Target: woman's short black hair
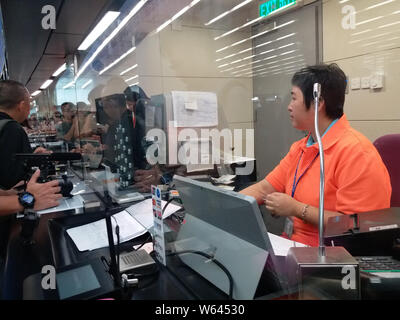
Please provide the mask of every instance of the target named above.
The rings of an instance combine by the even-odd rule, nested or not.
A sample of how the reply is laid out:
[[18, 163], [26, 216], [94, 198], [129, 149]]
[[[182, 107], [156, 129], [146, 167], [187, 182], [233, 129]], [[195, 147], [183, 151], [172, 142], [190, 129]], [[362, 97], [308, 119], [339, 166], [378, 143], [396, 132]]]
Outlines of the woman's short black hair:
[[321, 98], [324, 100], [326, 108], [326, 115], [331, 119], [336, 119], [342, 117], [345, 98], [345, 94], [347, 83], [346, 75], [344, 73], [337, 64], [326, 65], [326, 64], [311, 66], [302, 69], [294, 74], [291, 85], [299, 87], [303, 94], [305, 104], [307, 109], [311, 108], [311, 103], [314, 101], [313, 92], [314, 83], [319, 83], [321, 86]]

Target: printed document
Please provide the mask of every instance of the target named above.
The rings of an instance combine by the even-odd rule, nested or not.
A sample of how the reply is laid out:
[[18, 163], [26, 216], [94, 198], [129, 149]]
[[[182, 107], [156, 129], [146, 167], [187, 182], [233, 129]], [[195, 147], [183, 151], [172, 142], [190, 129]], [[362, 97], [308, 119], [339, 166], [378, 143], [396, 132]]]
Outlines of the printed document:
[[[117, 244], [117, 238], [115, 232], [116, 222], [118, 223], [120, 231], [120, 242], [122, 243], [131, 240], [144, 234], [153, 227], [153, 212], [152, 199], [147, 199], [124, 210], [114, 215], [111, 219], [114, 239], [114, 243]], [[81, 226], [68, 229], [67, 232], [77, 247], [79, 251], [95, 250], [96, 249], [106, 247], [108, 246], [108, 239], [105, 219], [104, 219]], [[170, 203], [166, 209], [163, 217], [164, 219], [180, 209], [182, 207]], [[164, 208], [167, 202], [162, 200], [162, 208]]]
[[[152, 200], [151, 198], [141, 202], [137, 204], [133, 205], [126, 209], [126, 211], [140, 223], [144, 227], [148, 230], [153, 227], [153, 220], [154, 222], [153, 213], [153, 209]], [[180, 209], [182, 208], [177, 205], [170, 203], [166, 209], [164, 213], [163, 218], [164, 219], [168, 217]], [[162, 208], [164, 208], [167, 202], [163, 200], [162, 203]]]
[[[98, 221], [77, 227], [71, 228], [66, 231], [74, 242], [79, 251], [95, 250], [96, 249], [108, 246], [108, 238], [105, 218]], [[119, 224], [120, 242], [125, 242], [144, 234], [147, 230], [125, 210], [116, 214], [111, 219], [114, 241], [117, 245], [117, 237], [115, 233], [116, 222]]]
[[278, 236], [274, 234], [268, 233], [269, 238], [274, 251], [275, 256], [287, 256], [288, 252], [291, 247], [308, 247], [307, 245], [291, 240]]
[[210, 92], [200, 92], [178, 91], [172, 91], [173, 116], [176, 123], [176, 127], [212, 127], [218, 125], [218, 113], [217, 94]]

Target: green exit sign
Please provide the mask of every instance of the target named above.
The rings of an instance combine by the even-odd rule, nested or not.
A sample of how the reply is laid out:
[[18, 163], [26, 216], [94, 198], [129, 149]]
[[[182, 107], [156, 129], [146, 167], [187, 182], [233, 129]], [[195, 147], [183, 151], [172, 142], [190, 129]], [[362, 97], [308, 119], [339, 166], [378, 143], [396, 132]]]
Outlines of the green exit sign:
[[296, 4], [296, 0], [270, 0], [260, 5], [260, 17], [268, 16], [272, 13], [285, 8]]

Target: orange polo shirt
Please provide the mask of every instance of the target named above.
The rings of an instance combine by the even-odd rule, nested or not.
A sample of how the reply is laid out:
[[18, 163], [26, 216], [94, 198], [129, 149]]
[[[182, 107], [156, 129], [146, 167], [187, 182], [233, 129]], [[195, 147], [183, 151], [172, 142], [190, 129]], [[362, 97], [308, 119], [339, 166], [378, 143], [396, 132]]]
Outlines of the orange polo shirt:
[[[378, 210], [390, 207], [391, 187], [389, 174], [377, 150], [367, 138], [351, 127], [344, 114], [328, 131], [322, 138], [325, 164], [325, 188], [324, 209], [348, 214]], [[318, 153], [318, 144], [307, 147], [308, 136], [292, 144], [289, 152], [276, 168], [265, 179], [279, 192], [291, 195], [292, 191], [295, 173], [298, 165], [297, 179], [304, 173], [295, 190], [294, 199], [311, 206], [319, 208], [320, 162], [319, 156], [315, 159]], [[294, 224], [292, 239], [312, 246], [318, 246], [318, 228], [292, 216]]]

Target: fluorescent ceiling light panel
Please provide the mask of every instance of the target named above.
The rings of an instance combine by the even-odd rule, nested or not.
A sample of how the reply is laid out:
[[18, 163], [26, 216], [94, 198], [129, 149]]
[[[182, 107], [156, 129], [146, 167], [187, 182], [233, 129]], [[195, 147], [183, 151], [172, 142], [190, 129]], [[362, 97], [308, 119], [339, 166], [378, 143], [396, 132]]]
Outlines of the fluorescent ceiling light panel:
[[257, 34], [245, 39], [239, 41], [225, 47], [217, 50], [216, 52], [218, 53], [227, 49], [238, 45], [246, 41], [252, 40], [265, 34], [270, 32], [281, 28], [296, 22], [296, 20], [291, 20], [291, 21], [267, 30]]
[[224, 57], [216, 60], [216, 62], [222, 61], [222, 60], [230, 58], [254, 49], [255, 48], [259, 48], [263, 46], [265, 46], [274, 42], [280, 41], [281, 40], [286, 39], [295, 35], [297, 34], [295, 33], [291, 33], [293, 34], [286, 35], [281, 37], [274, 40], [271, 40], [264, 43], [258, 45], [253, 48], [253, 47], [248, 48], [238, 52]]
[[133, 47], [123, 54], [117, 59], [105, 68], [102, 70], [101, 70], [99, 74], [101, 75], [108, 70], [114, 66], [125, 58], [134, 51], [136, 50], [136, 47]]
[[83, 65], [76, 75], [75, 80], [76, 81], [79, 77], [94, 60], [98, 55], [107, 45], [120, 31], [129, 21], [147, 2], [149, 0], [140, 0], [136, 5], [130, 12], [121, 22], [112, 32], [102, 43], [96, 50], [92, 55]]
[[253, 55], [228, 63], [218, 66], [218, 68], [222, 68], [228, 65], [231, 65], [239, 62], [242, 61], [258, 56], [267, 54], [268, 53], [276, 51], [287, 47], [295, 45], [295, 43], [291, 43], [289, 44], [275, 48], [269, 49], [271, 50], [264, 51], [260, 53]]
[[247, 0], [239, 4], [233, 8], [225, 12], [218, 16], [206, 23], [205, 22], [205, 26], [207, 26], [221, 19], [227, 15], [235, 11], [249, 3], [253, 1], [254, 0]]
[[46, 81], [45, 81], [40, 88], [42, 90], [43, 90], [49, 87], [49, 85], [54, 81], [50, 79]]
[[66, 70], [67, 66], [66, 67], [66, 63], [65, 63], [57, 69], [53, 74], [53, 75], [51, 76], [56, 77]]
[[96, 26], [89, 34], [86, 38], [78, 48], [78, 50], [79, 50], [83, 51], [88, 49], [104, 32], [115, 20], [120, 14], [120, 12], [112, 11], [108, 11]]
[[400, 21], [398, 21], [396, 22], [387, 24], [379, 26], [378, 29], [384, 28], [399, 24], [400, 22]]
[[351, 36], [354, 36], [366, 33], [372, 31], [371, 29], [369, 29], [359, 32], [351, 34]]
[[138, 75], [136, 75], [130, 78], [125, 80], [127, 82], [135, 79], [138, 78]]
[[378, 20], [383, 18], [385, 16], [380, 16], [370, 19], [366, 20], [356, 23], [356, 26], [364, 24]]
[[74, 86], [75, 85], [75, 81], [73, 81], [69, 83], [63, 87], [63, 89], [67, 89]]
[[366, 8], [365, 10], [369, 10], [380, 6], [388, 4], [395, 1], [396, 0], [389, 0], [382, 2], [375, 5], [373, 5], [371, 6]]
[[85, 89], [88, 85], [92, 83], [92, 80], [87, 81], [83, 86], [82, 84], [82, 89]]
[[187, 11], [201, 1], [202, 0], [194, 0], [188, 5], [182, 9], [177, 13], [170, 19], [166, 21], [156, 29], [156, 33], [158, 33], [171, 23], [177, 19], [181, 16]]
[[120, 73], [121, 76], [138, 67], [138, 64], [135, 64], [135, 65], [125, 70]]
[[40, 94], [41, 92], [42, 91], [38, 90], [31, 94], [32, 97], [34, 97]]

